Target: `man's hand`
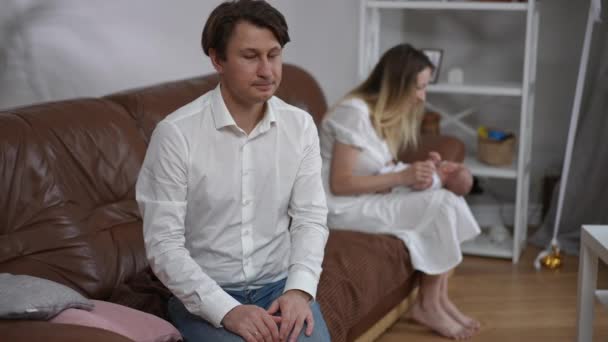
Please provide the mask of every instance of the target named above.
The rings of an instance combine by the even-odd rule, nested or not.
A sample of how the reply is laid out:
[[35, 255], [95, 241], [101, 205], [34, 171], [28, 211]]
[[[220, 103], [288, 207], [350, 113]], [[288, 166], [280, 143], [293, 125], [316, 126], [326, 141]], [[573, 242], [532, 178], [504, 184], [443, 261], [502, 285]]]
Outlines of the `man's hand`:
[[310, 336], [314, 328], [314, 321], [310, 305], [311, 296], [303, 291], [297, 290], [289, 290], [274, 301], [268, 310], [269, 315], [273, 315], [279, 311], [281, 316], [281, 325], [279, 334], [281, 341], [285, 341], [288, 336], [290, 336], [289, 342], [296, 342], [305, 322], [307, 326], [305, 333], [306, 336]]
[[277, 324], [281, 322], [281, 318], [273, 316], [260, 307], [253, 305], [239, 305], [228, 312], [223, 319], [222, 323], [226, 329], [242, 337], [247, 342], [272, 342], [279, 341], [279, 333]]

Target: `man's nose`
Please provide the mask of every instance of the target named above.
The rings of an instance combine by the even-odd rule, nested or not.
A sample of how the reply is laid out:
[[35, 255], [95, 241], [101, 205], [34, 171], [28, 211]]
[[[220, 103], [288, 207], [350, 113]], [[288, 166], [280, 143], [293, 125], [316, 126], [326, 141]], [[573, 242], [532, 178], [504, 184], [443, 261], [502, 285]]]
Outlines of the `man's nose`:
[[259, 77], [267, 77], [271, 76], [271, 65], [270, 61], [267, 58], [263, 57], [265, 58], [261, 58], [259, 63], [257, 72]]

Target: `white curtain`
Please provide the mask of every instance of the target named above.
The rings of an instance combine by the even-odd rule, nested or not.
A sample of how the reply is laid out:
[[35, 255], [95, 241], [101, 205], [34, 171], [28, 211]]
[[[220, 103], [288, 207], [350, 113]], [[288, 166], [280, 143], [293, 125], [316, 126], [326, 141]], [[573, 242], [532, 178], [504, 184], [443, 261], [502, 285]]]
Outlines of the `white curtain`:
[[156, 0], [115, 0], [93, 1], [71, 0], [1, 0], [0, 11], [0, 109], [33, 103], [85, 96], [99, 96], [120, 90], [209, 73], [212, 69], [200, 47], [200, 35], [207, 16], [221, 0], [182, 0], [175, 2]]
[[[603, 21], [595, 26], [583, 105], [581, 112], [573, 150], [571, 163], [563, 205], [558, 237], [563, 251], [569, 254], [578, 254], [579, 249], [580, 229], [583, 224], [608, 224], [608, 22], [606, 18], [606, 6], [604, 6]], [[544, 222], [529, 241], [534, 244], [545, 248], [549, 243], [553, 234], [559, 188], [559, 185], [554, 191], [550, 208]]]

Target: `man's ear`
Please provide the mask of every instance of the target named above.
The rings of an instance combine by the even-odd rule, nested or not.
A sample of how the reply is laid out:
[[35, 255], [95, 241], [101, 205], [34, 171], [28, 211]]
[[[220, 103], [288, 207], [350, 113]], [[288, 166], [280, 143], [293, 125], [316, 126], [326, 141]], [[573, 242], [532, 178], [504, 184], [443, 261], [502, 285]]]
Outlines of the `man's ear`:
[[214, 68], [220, 74], [224, 73], [223, 72], [223, 64], [222, 66], [223, 61], [221, 59], [218, 55], [216, 49], [211, 48], [210, 50], [209, 48], [209, 56]]

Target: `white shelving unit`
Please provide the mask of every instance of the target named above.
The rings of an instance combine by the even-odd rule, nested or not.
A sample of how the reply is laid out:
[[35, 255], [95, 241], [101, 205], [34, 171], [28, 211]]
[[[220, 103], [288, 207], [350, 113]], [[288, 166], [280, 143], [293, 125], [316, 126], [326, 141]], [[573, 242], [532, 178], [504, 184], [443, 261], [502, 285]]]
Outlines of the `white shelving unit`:
[[[475, 176], [510, 179], [516, 182], [516, 198], [513, 236], [498, 242], [483, 234], [476, 240], [463, 244], [463, 252], [470, 254], [507, 258], [517, 263], [525, 244], [527, 233], [527, 220], [530, 178], [530, 158], [536, 75], [536, 50], [538, 38], [539, 10], [536, 0], [529, 0], [525, 2], [496, 2], [429, 0], [360, 0], [360, 13], [359, 76], [362, 80], [380, 58], [381, 11], [411, 10], [474, 11], [481, 15], [486, 12], [511, 12], [520, 13], [526, 17], [524, 60], [522, 71], [522, 83], [506, 83], [498, 81], [488, 84], [460, 84], [440, 83], [429, 85], [428, 93], [476, 96], [512, 97], [520, 99], [519, 131], [517, 155], [512, 165], [505, 167], [493, 167], [479, 162], [470, 152], [464, 161]], [[476, 111], [469, 108], [458, 113], [452, 113], [427, 103], [428, 108], [443, 115], [442, 126], [450, 124], [454, 125], [471, 135], [476, 135], [476, 130], [461, 120]]]

